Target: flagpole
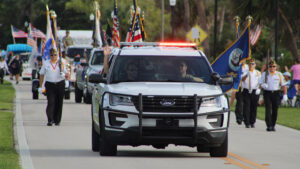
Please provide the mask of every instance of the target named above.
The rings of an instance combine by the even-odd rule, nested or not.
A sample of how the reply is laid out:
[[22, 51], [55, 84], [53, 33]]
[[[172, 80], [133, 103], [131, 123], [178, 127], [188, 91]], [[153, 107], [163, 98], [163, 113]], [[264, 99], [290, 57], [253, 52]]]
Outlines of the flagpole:
[[13, 33], [13, 26], [11, 24], [11, 30], [13, 39], [14, 45], [15, 43], [15, 39]]
[[239, 31], [240, 17], [239, 16], [235, 16], [234, 18], [236, 25], [236, 36], [238, 40], [239, 37]]

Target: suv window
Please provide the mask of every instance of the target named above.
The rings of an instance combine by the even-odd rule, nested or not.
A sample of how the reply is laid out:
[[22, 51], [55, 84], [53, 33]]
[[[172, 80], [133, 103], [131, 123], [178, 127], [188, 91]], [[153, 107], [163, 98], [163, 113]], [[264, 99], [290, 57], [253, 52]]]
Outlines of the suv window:
[[[192, 57], [186, 56], [182, 57], [176, 56], [119, 56], [116, 60], [112, 70], [111, 77], [111, 83], [135, 81], [163, 82], [195, 82], [192, 77], [201, 78], [204, 83], [212, 84], [211, 73], [209, 67], [206, 61], [203, 57]], [[183, 74], [184, 70], [185, 72], [185, 77]]]
[[[77, 54], [80, 54], [80, 58], [84, 58], [83, 54], [84, 52], [84, 50], [85, 48], [68, 48], [67, 52], [67, 56], [70, 58], [74, 58]], [[86, 48], [87, 51], [85, 52], [87, 52], [87, 56], [89, 56], [91, 49], [92, 48]]]
[[104, 55], [103, 51], [98, 51], [94, 52], [91, 62], [91, 65], [103, 65], [104, 59]]

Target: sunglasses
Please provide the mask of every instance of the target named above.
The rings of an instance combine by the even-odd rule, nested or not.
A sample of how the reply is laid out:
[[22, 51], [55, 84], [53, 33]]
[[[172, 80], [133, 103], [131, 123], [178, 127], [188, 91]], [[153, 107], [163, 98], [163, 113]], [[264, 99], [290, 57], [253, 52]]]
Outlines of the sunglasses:
[[55, 54], [53, 55], [49, 55], [52, 56], [58, 56]]
[[268, 66], [271, 68], [275, 68], [277, 66]]
[[250, 63], [250, 65], [255, 65], [255, 63]]

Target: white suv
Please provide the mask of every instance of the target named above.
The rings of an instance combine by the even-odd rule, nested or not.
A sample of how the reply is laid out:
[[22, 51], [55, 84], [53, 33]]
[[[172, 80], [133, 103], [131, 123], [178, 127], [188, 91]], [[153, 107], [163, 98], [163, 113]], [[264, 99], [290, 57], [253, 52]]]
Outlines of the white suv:
[[92, 97], [92, 151], [100, 151], [100, 155], [109, 156], [113, 156], [117, 154], [117, 145], [129, 145], [133, 146], [146, 145], [151, 145], [156, 148], [165, 148], [169, 144], [182, 145], [196, 147], [198, 152], [210, 152], [211, 157], [223, 157], [227, 156], [229, 119], [230, 111], [227, 97], [220, 88], [220, 84], [228, 85], [232, 83], [232, 77], [225, 77], [221, 78], [217, 73], [214, 73], [205, 55], [200, 51], [196, 50], [192, 44], [180, 43], [181, 44], [159, 43], [122, 43], [120, 49], [115, 49], [110, 56], [109, 65], [109, 71], [107, 75], [91, 74], [88, 80], [95, 85]]

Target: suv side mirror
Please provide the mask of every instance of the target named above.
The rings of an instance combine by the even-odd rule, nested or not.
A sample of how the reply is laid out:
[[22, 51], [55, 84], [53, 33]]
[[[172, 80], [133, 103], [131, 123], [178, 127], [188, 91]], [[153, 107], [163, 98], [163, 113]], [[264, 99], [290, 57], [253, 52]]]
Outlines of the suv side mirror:
[[212, 78], [216, 81], [217, 81], [222, 77], [216, 72], [212, 72], [212, 75], [211, 73]]
[[88, 76], [88, 82], [93, 83], [107, 83], [107, 80], [102, 78], [103, 77], [99, 74], [92, 74]]
[[84, 67], [88, 66], [88, 63], [82, 62], [84, 63], [80, 63], [80, 65]]
[[221, 77], [220, 78], [218, 81], [219, 84], [224, 85], [232, 85], [233, 83], [233, 77], [231, 76], [226, 75]]

